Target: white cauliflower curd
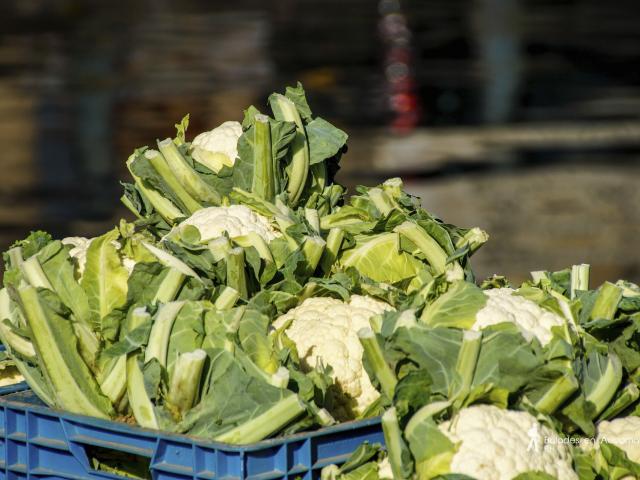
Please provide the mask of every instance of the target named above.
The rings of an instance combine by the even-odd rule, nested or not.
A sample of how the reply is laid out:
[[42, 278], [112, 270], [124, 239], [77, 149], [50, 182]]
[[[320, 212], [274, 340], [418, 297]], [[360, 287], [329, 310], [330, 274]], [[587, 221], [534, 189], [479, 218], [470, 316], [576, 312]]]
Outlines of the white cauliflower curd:
[[483, 291], [487, 298], [487, 303], [476, 315], [476, 320], [471, 329], [478, 331], [488, 326], [506, 322], [513, 323], [528, 341], [536, 337], [543, 346], [549, 343], [552, 338], [551, 327], [566, 325], [565, 319], [541, 307], [534, 302], [516, 294], [512, 288], [498, 288]]
[[224, 166], [232, 167], [238, 154], [237, 149], [238, 140], [242, 133], [242, 127], [240, 123], [236, 121], [227, 121], [210, 131], [204, 132], [196, 136], [191, 143], [192, 151], [192, 156], [195, 160], [211, 169], [212, 171], [217, 172]]
[[77, 263], [78, 271], [79, 276], [82, 277], [85, 268], [86, 262], [86, 255], [90, 244], [93, 239], [88, 238], [84, 237], [67, 237], [60, 240], [63, 244], [72, 246], [72, 248], [69, 252], [70, 256], [76, 259]]
[[476, 405], [461, 410], [454, 418], [439, 425], [439, 429], [454, 442], [460, 442], [450, 466], [450, 472], [468, 475], [478, 480], [509, 480], [520, 474], [528, 472], [544, 472], [560, 480], [577, 480], [578, 476], [573, 469], [570, 447], [562, 442], [559, 436], [551, 429], [542, 425], [530, 414], [526, 412], [505, 410], [489, 405]]
[[24, 381], [24, 377], [20, 373], [15, 365], [9, 364], [9, 362], [0, 362], [0, 387], [12, 385]]
[[[82, 278], [85, 269], [86, 263], [87, 252], [91, 243], [95, 238], [77, 237], [66, 237], [61, 240], [62, 244], [69, 245], [73, 247], [69, 252], [70, 256], [76, 260], [77, 264], [77, 270], [79, 278]], [[122, 257], [122, 264], [130, 276], [136, 264], [136, 260], [126, 257]], [[114, 240], [112, 243], [116, 249], [121, 249], [121, 244]]]
[[393, 475], [390, 463], [388, 457], [386, 457], [379, 462], [378, 463], [378, 476], [379, 480], [393, 480]]
[[273, 324], [276, 329], [282, 328], [288, 324], [285, 331], [288, 337], [295, 343], [304, 368], [312, 369], [321, 364], [331, 366], [332, 375], [342, 395], [335, 398], [336, 408], [331, 413], [340, 420], [346, 420], [363, 411], [380, 396], [372, 384], [362, 364], [363, 350], [357, 332], [362, 328], [370, 328], [369, 319], [373, 316], [394, 309], [384, 302], [363, 296], [353, 295], [348, 302], [326, 297], [308, 298], [302, 304], [279, 317]]
[[[597, 439], [596, 444], [599, 445], [603, 440], [624, 451], [632, 462], [640, 463], [640, 417], [632, 416], [618, 418], [610, 421], [603, 421], [598, 424], [597, 429]], [[626, 476], [621, 480], [631, 479], [631, 476]]]
[[175, 227], [169, 236], [189, 225], [197, 228], [200, 234], [200, 241], [204, 243], [220, 237], [226, 232], [232, 238], [246, 235], [254, 232], [268, 242], [282, 235], [271, 224], [267, 218], [242, 205], [230, 205], [232, 206], [210, 207], [201, 209]]

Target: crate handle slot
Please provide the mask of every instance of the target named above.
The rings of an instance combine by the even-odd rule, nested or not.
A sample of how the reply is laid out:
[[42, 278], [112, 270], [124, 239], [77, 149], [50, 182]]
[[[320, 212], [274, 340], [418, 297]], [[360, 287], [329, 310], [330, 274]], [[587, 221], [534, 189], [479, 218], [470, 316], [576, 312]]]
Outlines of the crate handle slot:
[[152, 480], [151, 469], [151, 458], [144, 456], [99, 446], [82, 444], [82, 446], [89, 462], [89, 467], [93, 472], [101, 474], [111, 474], [125, 479], [148, 480]]

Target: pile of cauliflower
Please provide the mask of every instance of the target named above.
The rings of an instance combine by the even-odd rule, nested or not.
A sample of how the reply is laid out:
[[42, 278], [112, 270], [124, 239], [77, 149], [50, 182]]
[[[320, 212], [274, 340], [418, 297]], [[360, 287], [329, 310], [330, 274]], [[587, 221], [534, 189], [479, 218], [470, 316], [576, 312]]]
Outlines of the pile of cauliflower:
[[[380, 299], [355, 294], [346, 300], [327, 297], [310, 297], [272, 321], [272, 329], [285, 334], [294, 343], [303, 368], [308, 371], [319, 369], [328, 371], [335, 384], [330, 391], [330, 414], [339, 422], [361, 417], [380, 397], [375, 380], [370, 378], [363, 364], [363, 348], [358, 335], [360, 330], [371, 328], [373, 318], [396, 309]], [[481, 480], [506, 480], [531, 472], [540, 472], [561, 480], [579, 479], [574, 467], [572, 447], [563, 442], [559, 434], [528, 412], [505, 410], [492, 405], [474, 405], [462, 409], [451, 419], [439, 424], [438, 429], [457, 445], [456, 452], [449, 462], [448, 473], [466, 475]], [[485, 289], [486, 305], [477, 312], [471, 331], [481, 331], [489, 327], [505, 323], [513, 324], [528, 342], [536, 338], [543, 347], [551, 342], [554, 327], [573, 327], [566, 317], [552, 311], [521, 295], [512, 287]], [[258, 235], [268, 243], [282, 235], [276, 223], [243, 205], [203, 208], [174, 227], [168, 237], [183, 234], [186, 228], [196, 228], [204, 244], [225, 235], [232, 239], [252, 233]], [[237, 122], [226, 122], [220, 127], [197, 136], [192, 143], [192, 157], [216, 172], [224, 166], [232, 167], [237, 156], [237, 140], [243, 130]], [[640, 418], [630, 417], [602, 423], [598, 426], [598, 439], [620, 444], [631, 460], [640, 462], [640, 451], [630, 440], [640, 433]], [[382, 458], [377, 467], [378, 479], [394, 478], [388, 458]], [[89, 241], [66, 240], [76, 246], [72, 252], [78, 259], [80, 274], [82, 270], [82, 250]], [[322, 478], [342, 478], [337, 467], [326, 468]]]
[[[145, 254], [134, 259], [124, 242], [112, 240], [108, 249], [118, 251], [114, 262], [126, 281], [143, 258], [152, 258], [196, 279], [207, 268], [192, 266], [173, 256], [171, 248], [194, 247], [211, 254], [223, 242], [231, 250], [239, 250], [237, 270], [224, 270], [228, 283], [231, 273], [250, 271], [241, 247], [249, 246], [264, 250], [273, 274], [275, 262], [270, 249], [293, 245], [293, 255], [303, 256], [305, 247], [320, 247], [306, 277], [299, 274], [302, 258], [292, 269], [291, 277], [267, 288], [261, 282], [257, 288], [295, 297], [274, 305], [257, 306], [272, 316], [265, 321], [268, 343], [284, 338], [304, 374], [319, 370], [331, 385], [320, 409], [312, 400], [305, 406], [326, 424], [356, 420], [385, 411], [393, 421], [384, 424], [387, 447], [347, 463], [349, 472], [333, 464], [322, 470], [323, 480], [389, 479], [428, 480], [438, 478], [492, 480], [599, 480], [640, 478], [640, 466], [631, 465], [640, 462], [640, 417], [631, 415], [596, 422], [593, 441], [574, 446], [551, 416], [542, 414], [527, 400], [516, 404], [504, 393], [491, 388], [473, 390], [470, 379], [464, 379], [464, 359], [448, 370], [423, 372], [416, 382], [425, 389], [399, 401], [393, 389], [416, 359], [406, 352], [405, 364], [387, 365], [383, 344], [401, 328], [462, 330], [462, 341], [477, 357], [483, 333], [505, 328], [522, 343], [517, 346], [549, 355], [544, 361], [572, 363], [559, 352], [548, 352], [559, 332], [564, 332], [568, 350], [571, 336], [583, 335], [564, 294], [546, 298], [555, 308], [504, 284], [481, 290], [471, 282], [466, 255], [488, 238], [480, 229], [448, 233], [447, 242], [438, 237], [448, 226], [418, 209], [405, 214], [414, 200], [403, 192], [401, 181], [390, 181], [372, 189], [365, 195], [354, 195], [354, 206], [343, 205], [344, 197], [330, 207], [336, 216], [329, 221], [318, 211], [333, 191], [318, 178], [327, 165], [310, 161], [311, 151], [304, 133], [309, 118], [302, 118], [290, 100], [292, 111], [279, 112], [292, 130], [291, 162], [285, 171], [290, 181], [296, 171], [302, 186], [313, 184], [317, 189], [303, 202], [284, 205], [294, 195], [284, 190], [259, 197], [255, 191], [244, 192], [251, 200], [244, 203], [231, 195], [200, 203], [189, 195], [206, 189], [205, 199], [215, 198], [199, 175], [203, 169], [229, 180], [228, 173], [246, 161], [238, 161], [238, 143], [244, 132], [240, 122], [230, 121], [197, 136], [189, 143], [167, 140], [173, 151], [180, 147], [189, 160], [189, 182], [174, 187], [176, 198], [164, 195], [136, 178], [142, 200], [145, 192], [166, 208], [168, 213], [153, 216], [162, 233], [149, 242], [138, 238], [136, 246]], [[417, 313], [424, 312], [456, 283], [472, 287], [476, 309], [463, 305], [443, 306], [439, 325], [431, 325]], [[90, 279], [94, 238], [68, 237], [62, 240], [74, 265], [74, 279]], [[424, 398], [430, 398], [428, 375], [451, 377], [445, 397], [461, 390], [466, 396], [443, 399], [444, 408], [437, 412]], [[235, 294], [230, 306], [252, 307], [252, 291], [243, 295], [216, 276], [214, 288], [199, 300], [208, 303], [225, 288]], [[0, 386], [21, 378], [13, 363], [0, 356]], [[383, 264], [397, 276], [386, 284], [367, 278], [357, 267], [365, 266], [368, 278], [379, 273]], [[276, 213], [281, 208], [299, 221], [292, 230], [280, 214], [264, 215], [272, 209], [259, 207], [270, 202]], [[579, 462], [588, 457], [599, 473], [589, 476], [579, 469]], [[640, 297], [640, 288], [625, 283], [622, 295]], [[340, 263], [342, 248], [353, 246], [351, 263]], [[351, 286], [343, 278], [331, 284], [337, 275], [358, 276]], [[340, 156], [345, 140], [322, 161]], [[8, 312], [10, 304], [7, 290], [0, 310]], [[281, 367], [282, 378], [287, 388], [290, 372]], [[150, 162], [160, 154], [141, 149]], [[416, 443], [413, 421], [423, 429]], [[613, 321], [603, 312], [594, 322]], [[621, 459], [612, 467], [611, 451]], [[585, 296], [590, 309], [598, 302]], [[393, 262], [378, 258], [389, 252]], [[393, 212], [404, 215], [397, 225]], [[384, 365], [368, 368], [379, 358]], [[393, 332], [382, 340], [382, 329]], [[577, 408], [589, 409], [588, 399]], [[443, 355], [439, 344], [433, 356]], [[216, 314], [225, 309], [215, 303]], [[297, 281], [298, 293], [290, 294]], [[627, 316], [637, 322], [637, 313]], [[139, 218], [149, 213], [140, 209]], [[305, 239], [296, 243], [295, 234]], [[365, 335], [373, 341], [365, 345]], [[604, 443], [617, 447], [610, 451]], [[264, 150], [273, 151], [270, 142]]]

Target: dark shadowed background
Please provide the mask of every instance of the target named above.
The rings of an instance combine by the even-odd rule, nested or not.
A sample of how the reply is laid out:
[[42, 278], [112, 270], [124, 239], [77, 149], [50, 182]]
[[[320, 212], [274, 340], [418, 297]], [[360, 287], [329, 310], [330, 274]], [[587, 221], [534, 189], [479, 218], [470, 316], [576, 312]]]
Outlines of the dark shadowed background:
[[594, 281], [623, 277], [640, 282], [640, 20], [634, 0], [412, 0], [275, 0], [271, 1], [131, 0], [124, 2], [65, 0], [1, 0], [0, 9], [0, 247], [4, 248], [37, 226], [56, 235], [96, 235], [127, 214], [119, 204], [119, 179], [125, 177], [124, 161], [133, 148], [173, 134], [173, 124], [189, 111], [191, 136], [229, 119], [241, 119], [243, 109], [252, 103], [263, 105], [269, 92], [302, 80], [314, 110], [350, 133], [350, 149], [338, 178], [349, 187], [401, 174], [410, 191], [422, 197], [425, 207], [452, 223], [481, 226], [491, 234], [491, 241], [473, 260], [480, 277], [499, 272], [521, 281], [531, 269], [555, 269], [578, 262], [592, 263]]

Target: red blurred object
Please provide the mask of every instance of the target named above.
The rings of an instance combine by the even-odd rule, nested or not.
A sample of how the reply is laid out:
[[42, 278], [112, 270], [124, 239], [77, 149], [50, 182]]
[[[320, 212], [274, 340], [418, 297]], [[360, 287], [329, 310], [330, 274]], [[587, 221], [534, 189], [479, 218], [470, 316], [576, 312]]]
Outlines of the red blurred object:
[[388, 99], [388, 105], [392, 115], [390, 123], [391, 129], [396, 133], [408, 133], [418, 125], [422, 117], [421, 104], [416, 88], [412, 65], [413, 55], [411, 48], [411, 34], [406, 17], [403, 13], [399, 0], [380, 0], [379, 5], [379, 10], [382, 16], [379, 26], [380, 34], [385, 47], [384, 58], [385, 77], [386, 83], [385, 88]]

